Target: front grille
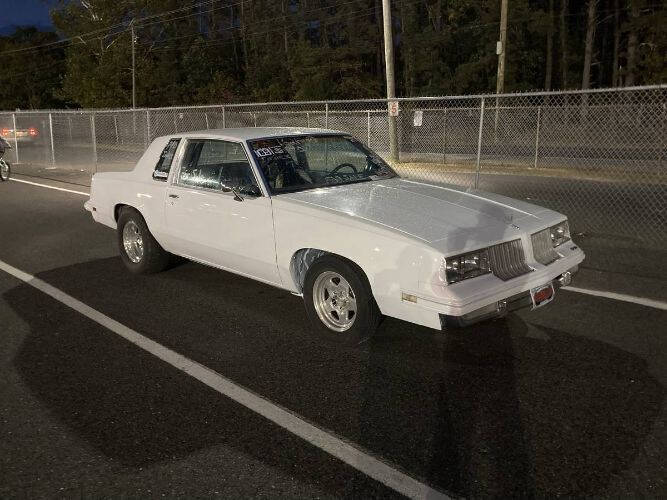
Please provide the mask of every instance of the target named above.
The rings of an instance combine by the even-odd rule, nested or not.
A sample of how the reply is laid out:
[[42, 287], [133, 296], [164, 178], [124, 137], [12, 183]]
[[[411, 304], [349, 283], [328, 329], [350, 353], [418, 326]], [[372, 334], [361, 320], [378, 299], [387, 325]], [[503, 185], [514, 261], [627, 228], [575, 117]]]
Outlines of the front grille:
[[553, 247], [551, 236], [551, 229], [547, 228], [532, 235], [533, 254], [536, 261], [546, 266], [559, 259], [560, 257]]
[[489, 248], [490, 267], [494, 275], [503, 280], [506, 281], [522, 275], [531, 272], [532, 268], [525, 263], [525, 256], [522, 245], [521, 240], [517, 239], [512, 241], [499, 244]]

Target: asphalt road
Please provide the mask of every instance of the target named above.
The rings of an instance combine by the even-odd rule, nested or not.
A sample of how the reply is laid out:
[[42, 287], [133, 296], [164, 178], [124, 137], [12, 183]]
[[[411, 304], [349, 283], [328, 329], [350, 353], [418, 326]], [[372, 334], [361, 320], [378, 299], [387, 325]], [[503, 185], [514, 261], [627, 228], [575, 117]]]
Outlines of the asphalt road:
[[[13, 182], [0, 184], [0, 260], [32, 274], [139, 333], [211, 369], [417, 479], [451, 496], [667, 496], [667, 440], [665, 390], [667, 383], [667, 310], [562, 290], [548, 307], [446, 334], [396, 320], [386, 319], [376, 337], [354, 348], [324, 344], [312, 335], [299, 297], [223, 272], [188, 262], [148, 278], [127, 274], [118, 258], [113, 231], [96, 224], [82, 208], [84, 196]], [[106, 496], [143, 496], [392, 497], [397, 493], [202, 384], [29, 285], [0, 272], [0, 497]], [[584, 268], [575, 285], [667, 299], [665, 282], [655, 277], [613, 276]]]

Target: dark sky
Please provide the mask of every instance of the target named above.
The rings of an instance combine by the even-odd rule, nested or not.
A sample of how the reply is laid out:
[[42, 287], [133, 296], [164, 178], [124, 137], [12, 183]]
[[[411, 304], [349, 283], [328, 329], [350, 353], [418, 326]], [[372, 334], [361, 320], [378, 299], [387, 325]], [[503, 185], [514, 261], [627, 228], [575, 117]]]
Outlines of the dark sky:
[[28, 25], [51, 26], [51, 21], [49, 17], [49, 6], [55, 3], [53, 0], [0, 0], [0, 27], [16, 25]]

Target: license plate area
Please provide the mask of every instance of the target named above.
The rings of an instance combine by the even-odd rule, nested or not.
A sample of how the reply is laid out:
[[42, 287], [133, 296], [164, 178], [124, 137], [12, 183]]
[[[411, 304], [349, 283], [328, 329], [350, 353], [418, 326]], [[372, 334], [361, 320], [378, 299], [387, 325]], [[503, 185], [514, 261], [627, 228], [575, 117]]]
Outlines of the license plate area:
[[554, 298], [555, 294], [555, 290], [552, 282], [547, 283], [549, 284], [542, 285], [534, 288], [530, 290], [530, 292], [532, 303], [532, 310], [545, 305], [551, 302]]

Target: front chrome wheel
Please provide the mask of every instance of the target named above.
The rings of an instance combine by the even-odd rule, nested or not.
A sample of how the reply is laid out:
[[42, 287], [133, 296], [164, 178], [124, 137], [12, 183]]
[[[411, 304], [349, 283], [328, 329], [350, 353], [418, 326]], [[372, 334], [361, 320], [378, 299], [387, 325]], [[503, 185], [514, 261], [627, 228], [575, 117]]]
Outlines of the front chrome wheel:
[[122, 235], [123, 241], [123, 246], [126, 254], [130, 261], [136, 264], [142, 260], [144, 253], [144, 248], [143, 239], [140, 228], [133, 220], [129, 220], [124, 226]]
[[313, 285], [313, 292], [312, 297], [315, 310], [319, 318], [326, 327], [337, 332], [344, 332], [353, 326], [357, 313], [357, 307], [356, 296], [353, 289], [345, 278], [336, 272], [332, 271], [324, 271], [316, 279]]

